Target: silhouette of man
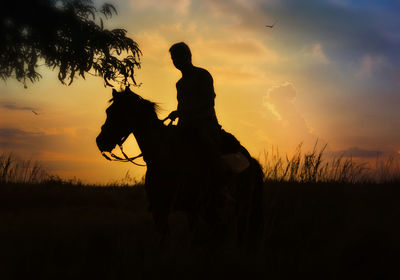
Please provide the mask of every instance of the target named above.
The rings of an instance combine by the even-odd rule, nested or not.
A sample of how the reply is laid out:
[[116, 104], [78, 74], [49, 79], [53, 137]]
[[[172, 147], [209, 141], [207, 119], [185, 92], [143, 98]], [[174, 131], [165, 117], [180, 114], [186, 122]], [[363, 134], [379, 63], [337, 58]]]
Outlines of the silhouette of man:
[[169, 50], [174, 66], [181, 71], [182, 75], [181, 79], [176, 84], [178, 105], [176, 111], [171, 112], [167, 118], [173, 121], [179, 117], [178, 127], [180, 138], [199, 145], [196, 149], [206, 153], [201, 155], [213, 162], [212, 165], [219, 167], [220, 163], [221, 127], [218, 122], [215, 112], [214, 105], [215, 94], [213, 84], [213, 78], [207, 70], [194, 66], [191, 59], [191, 52], [188, 46], [184, 42], [173, 44]]

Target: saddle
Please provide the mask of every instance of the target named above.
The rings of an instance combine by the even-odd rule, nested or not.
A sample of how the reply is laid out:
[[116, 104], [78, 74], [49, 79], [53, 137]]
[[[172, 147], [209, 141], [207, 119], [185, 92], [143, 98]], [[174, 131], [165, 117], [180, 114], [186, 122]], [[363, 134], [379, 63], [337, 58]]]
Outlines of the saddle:
[[[219, 147], [221, 154], [221, 158], [222, 160], [230, 171], [236, 174], [240, 173], [247, 169], [250, 165], [251, 157], [249, 153], [240, 143], [235, 136], [221, 128], [219, 131], [220, 135], [220, 143]], [[176, 126], [172, 125], [167, 127], [168, 129], [168, 135], [167, 140], [165, 144], [169, 145], [173, 144], [170, 146], [174, 152], [174, 154], [178, 155], [181, 148], [181, 146], [176, 143], [183, 143], [176, 139], [177, 133]]]
[[232, 134], [225, 131], [225, 130], [221, 129], [221, 139], [222, 145], [221, 150], [222, 154], [221, 158], [226, 165], [232, 172], [237, 174], [242, 172], [247, 169], [250, 165], [250, 161], [251, 157], [249, 153]]

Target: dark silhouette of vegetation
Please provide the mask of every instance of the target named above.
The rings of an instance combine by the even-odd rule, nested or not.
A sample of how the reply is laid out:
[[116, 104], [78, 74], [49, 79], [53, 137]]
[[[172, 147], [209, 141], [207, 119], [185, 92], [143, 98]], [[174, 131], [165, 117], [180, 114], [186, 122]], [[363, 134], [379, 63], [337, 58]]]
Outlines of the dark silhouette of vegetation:
[[40, 163], [29, 160], [20, 160], [16, 158], [13, 154], [0, 153], [0, 183], [25, 183], [29, 184], [36, 183], [41, 183], [49, 179], [50, 176], [44, 167]]
[[171, 232], [167, 245], [160, 247], [157, 242], [158, 238], [150, 215], [143, 185], [125, 186], [101, 186], [81, 185], [55, 181], [41, 184], [0, 184], [0, 254], [2, 279], [24, 279], [38, 275], [43, 279], [220, 279], [375, 279], [399, 279], [398, 260], [400, 249], [399, 206], [400, 192], [397, 184], [358, 184], [275, 182], [264, 184], [264, 226], [257, 254], [247, 253], [236, 246], [231, 235], [227, 235], [212, 249], [207, 241], [212, 238], [207, 227], [202, 223], [198, 235], [202, 239], [196, 239], [184, 215], [176, 211], [170, 216]]
[[37, 72], [40, 62], [52, 69], [58, 68], [58, 79], [64, 84], [71, 84], [77, 75], [85, 78], [85, 74], [91, 74], [102, 77], [106, 86], [111, 86], [110, 81], [125, 84], [136, 83], [134, 76], [135, 69], [140, 67], [140, 60], [141, 52], [136, 42], [126, 36], [127, 31], [123, 29], [106, 30], [103, 25], [103, 18], [107, 19], [118, 12], [113, 5], [105, 4], [98, 10], [91, 0], [42, 0], [16, 1], [7, 1], [7, 6], [0, 9], [0, 78], [4, 79], [15, 78], [26, 86], [27, 81], [34, 82], [41, 78], [41, 74]]
[[[14, 156], [2, 154], [0, 158], [0, 173], [4, 179], [0, 184], [0, 254], [2, 279], [22, 279], [38, 275], [43, 279], [129, 279], [164, 279], [170, 276], [176, 279], [294, 279], [399, 279], [398, 260], [400, 249], [399, 204], [400, 194], [398, 169], [391, 159], [378, 164], [378, 170], [384, 166], [387, 170], [377, 177], [372, 173], [370, 177], [358, 176], [356, 181], [348, 168], [365, 173], [373, 170], [357, 168], [352, 161], [333, 159], [327, 163], [339, 162], [334, 169], [322, 168], [317, 178], [329, 178], [326, 180], [297, 176], [301, 174], [313, 174], [315, 168], [305, 158], [321, 159], [320, 165], [326, 166], [322, 148], [304, 153], [299, 150], [290, 158], [283, 158], [275, 153], [268, 157], [269, 163], [264, 166], [264, 171], [277, 170], [266, 174], [263, 186], [263, 229], [256, 254], [245, 252], [234, 243], [235, 228], [231, 226], [231, 231], [213, 248], [208, 241], [213, 238], [206, 224], [201, 224], [196, 235], [183, 215], [176, 211], [170, 215], [171, 233], [165, 246], [157, 244], [158, 237], [149, 212], [144, 183], [120, 184], [97, 186], [62, 180], [52, 177], [41, 182], [22, 180], [24, 172], [9, 172], [21, 166]], [[288, 166], [294, 166], [292, 176], [281, 176]], [[369, 180], [376, 177], [378, 181], [374, 182]]]

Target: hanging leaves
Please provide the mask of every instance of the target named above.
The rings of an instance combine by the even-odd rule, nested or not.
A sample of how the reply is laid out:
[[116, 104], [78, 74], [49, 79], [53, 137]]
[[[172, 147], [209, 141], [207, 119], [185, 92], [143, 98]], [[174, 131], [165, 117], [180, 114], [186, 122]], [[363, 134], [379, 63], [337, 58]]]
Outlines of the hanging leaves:
[[[134, 76], [135, 70], [140, 68], [140, 58], [142, 54], [136, 42], [126, 36], [127, 31], [123, 29], [117, 29], [109, 30], [104, 28], [102, 16], [107, 19], [118, 13], [112, 4], [104, 4], [98, 11], [91, 0], [42, 0], [20, 1], [15, 0], [8, 2], [7, 9], [0, 9], [0, 79], [15, 78], [26, 86], [27, 81], [34, 82], [39, 80], [41, 76], [37, 71], [39, 61], [43, 61], [46, 66], [52, 69], [58, 69], [58, 79], [64, 84], [70, 85], [76, 76], [84, 78], [86, 73], [103, 77], [105, 86], [112, 86], [112, 82], [127, 85], [132, 84], [137, 85]], [[100, 15], [98, 21], [96, 15]]]

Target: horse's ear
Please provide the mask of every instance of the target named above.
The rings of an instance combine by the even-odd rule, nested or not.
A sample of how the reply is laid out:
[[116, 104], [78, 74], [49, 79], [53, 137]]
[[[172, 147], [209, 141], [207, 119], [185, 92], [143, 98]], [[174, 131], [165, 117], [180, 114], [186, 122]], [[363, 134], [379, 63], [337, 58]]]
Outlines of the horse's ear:
[[116, 98], [118, 93], [115, 89], [112, 89], [112, 94], [113, 98]]

